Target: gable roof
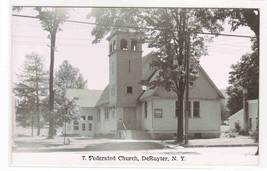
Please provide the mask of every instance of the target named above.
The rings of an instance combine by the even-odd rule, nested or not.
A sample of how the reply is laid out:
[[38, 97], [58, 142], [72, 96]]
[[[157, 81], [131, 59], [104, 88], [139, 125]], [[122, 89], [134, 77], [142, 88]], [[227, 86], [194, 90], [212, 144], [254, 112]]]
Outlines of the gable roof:
[[95, 105], [95, 106], [99, 106], [104, 104], [108, 104], [109, 102], [109, 83], [105, 88], [100, 97]]
[[69, 98], [74, 98], [74, 97], [78, 98], [77, 104], [81, 107], [94, 107], [99, 98], [103, 91], [101, 90], [97, 90], [79, 89], [67, 89], [66, 92], [66, 96]]
[[203, 66], [199, 65], [199, 68], [205, 76], [216, 91], [219, 95], [221, 99], [225, 99], [224, 95], [222, 93], [217, 87], [208, 75], [202, 67]]
[[[204, 75], [207, 79], [214, 89], [218, 94], [221, 99], [224, 99], [224, 97], [220, 90], [217, 87], [210, 78], [200, 64], [198, 68], [199, 68], [199, 69]], [[139, 99], [140, 100], [144, 100], [142, 99], [148, 98], [154, 95], [156, 91], [159, 87], [158, 87], [154, 89], [149, 89], [149, 88], [146, 90], [145, 91]], [[155, 73], [154, 71], [150, 77], [147, 78], [151, 81], [155, 80], [159, 72], [157, 70]]]

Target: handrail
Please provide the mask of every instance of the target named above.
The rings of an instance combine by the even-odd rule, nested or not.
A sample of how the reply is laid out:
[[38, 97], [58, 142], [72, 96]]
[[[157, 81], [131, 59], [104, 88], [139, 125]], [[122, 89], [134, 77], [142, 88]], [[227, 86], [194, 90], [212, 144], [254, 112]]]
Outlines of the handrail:
[[124, 130], [126, 131], [127, 129], [124, 123], [122, 123], [123, 125]]

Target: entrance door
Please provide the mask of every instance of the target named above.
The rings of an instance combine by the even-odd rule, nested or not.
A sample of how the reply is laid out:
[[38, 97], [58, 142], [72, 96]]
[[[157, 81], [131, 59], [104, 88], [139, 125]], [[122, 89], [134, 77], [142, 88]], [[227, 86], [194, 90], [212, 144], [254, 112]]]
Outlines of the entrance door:
[[123, 121], [127, 130], [133, 130], [137, 128], [137, 125], [136, 127], [137, 123], [136, 112], [136, 108], [134, 107], [125, 107], [123, 110]]

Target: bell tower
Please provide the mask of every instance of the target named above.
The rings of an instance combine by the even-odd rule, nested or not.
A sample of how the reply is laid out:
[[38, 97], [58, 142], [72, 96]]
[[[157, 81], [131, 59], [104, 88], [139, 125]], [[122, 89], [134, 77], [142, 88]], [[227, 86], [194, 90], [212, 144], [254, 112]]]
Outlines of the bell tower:
[[136, 107], [137, 100], [142, 92], [142, 88], [139, 83], [142, 78], [142, 45], [138, 39], [138, 33], [126, 32], [121, 32], [113, 32], [107, 39], [109, 42], [109, 105], [122, 108], [127, 107]]

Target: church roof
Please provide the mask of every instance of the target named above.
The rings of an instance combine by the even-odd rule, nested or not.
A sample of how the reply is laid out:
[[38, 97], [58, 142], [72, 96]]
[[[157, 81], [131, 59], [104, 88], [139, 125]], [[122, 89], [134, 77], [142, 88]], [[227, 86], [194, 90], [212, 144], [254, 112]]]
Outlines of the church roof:
[[102, 94], [95, 105], [95, 106], [99, 106], [104, 104], [108, 104], [109, 102], [109, 83], [105, 88], [103, 92], [102, 93]]
[[99, 98], [103, 91], [104, 90], [97, 90], [79, 89], [67, 89], [66, 92], [66, 96], [69, 98], [78, 98], [77, 104], [81, 107], [94, 107]]
[[[199, 71], [201, 71], [204, 75], [215, 90], [218, 94], [220, 98], [224, 99], [224, 97], [220, 90], [217, 87], [210, 78], [204, 70], [200, 64], [199, 66]], [[150, 97], [154, 95], [156, 91], [159, 87], [156, 87], [158, 88], [152, 89], [147, 88], [147, 90], [145, 90], [139, 99], [140, 100], [142, 100]], [[145, 77], [147, 79], [145, 80], [149, 80], [151, 81], [155, 80], [159, 72], [156, 71], [152, 73], [153, 74], [148, 77], [147, 75], [146, 77], [142, 76], [144, 80]], [[146, 55], [143, 59], [143, 65], [149, 61], [150, 61], [151, 55], [153, 58], [153, 54], [150, 54]], [[144, 76], [144, 73], [143, 74]]]

